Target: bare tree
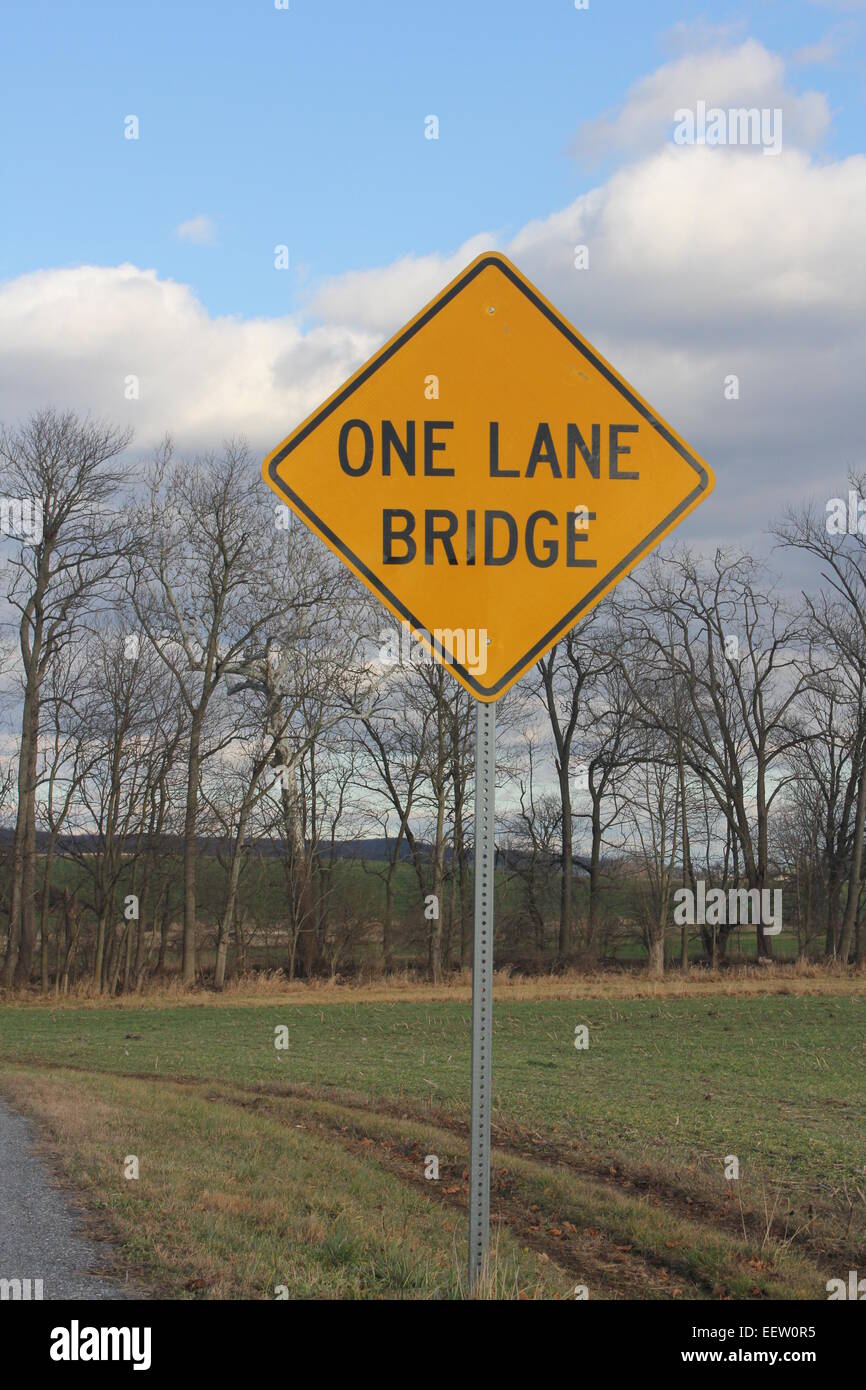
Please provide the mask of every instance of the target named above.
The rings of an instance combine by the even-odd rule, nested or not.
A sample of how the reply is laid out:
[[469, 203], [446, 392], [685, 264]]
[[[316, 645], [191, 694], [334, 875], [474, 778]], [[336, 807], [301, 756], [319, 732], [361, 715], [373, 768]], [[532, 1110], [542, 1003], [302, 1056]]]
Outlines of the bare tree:
[[[763, 890], [769, 878], [769, 818], [772, 805], [791, 779], [790, 757], [804, 735], [797, 718], [799, 697], [814, 677], [808, 659], [807, 640], [802, 619], [789, 613], [760, 567], [751, 557], [717, 551], [712, 562], [702, 565], [687, 551], [655, 557], [648, 569], [629, 579], [631, 593], [638, 594], [642, 615], [657, 619], [656, 644], [666, 665], [672, 667], [677, 691], [688, 695], [688, 718], [682, 718], [686, 761], [691, 773], [704, 781], [738, 848], [749, 889]], [[757, 922], [758, 958], [771, 956], [771, 939]]]
[[[81, 794], [81, 783], [87, 771], [86, 751], [77, 737], [75, 711], [79, 702], [85, 700], [89, 675], [86, 662], [82, 658], [81, 644], [70, 642], [49, 666], [43, 700], [44, 720], [49, 736], [41, 753], [40, 783], [43, 794], [37, 805], [37, 817], [48, 829], [48, 843], [44, 855], [39, 919], [42, 993], [48, 992], [50, 972], [48, 926], [50, 911], [62, 906], [51, 882], [58, 839]], [[59, 969], [60, 956], [59, 925], [55, 957]]]
[[[855, 675], [855, 682], [860, 689], [866, 679], [866, 537], [860, 532], [831, 526], [826, 516], [808, 506], [790, 512], [773, 529], [784, 546], [804, 552], [818, 561], [824, 588], [816, 598], [804, 597], [811, 619], [833, 656], [838, 656]], [[863, 870], [863, 844], [866, 827], [866, 757], [860, 740], [857, 759], [857, 788], [845, 906], [838, 942], [838, 957], [844, 964], [849, 960], [855, 931]], [[855, 474], [850, 477], [850, 486], [861, 506], [866, 494], [866, 474]]]
[[560, 863], [562, 810], [560, 800], [556, 795], [537, 790], [536, 781], [536, 740], [532, 730], [525, 739], [525, 763], [514, 770], [512, 776], [517, 788], [519, 807], [506, 822], [505, 864], [507, 872], [522, 885], [525, 911], [533, 933], [535, 947], [540, 960], [545, 952], [548, 901], [552, 887], [552, 869]]
[[45, 678], [51, 663], [111, 592], [121, 558], [118, 524], [111, 505], [127, 473], [118, 461], [131, 436], [109, 425], [46, 409], [32, 416], [21, 428], [0, 432], [0, 488], [22, 508], [14, 554], [9, 559], [12, 577], [6, 598], [19, 615], [17, 626], [22, 668], [23, 694], [18, 769], [18, 805], [15, 829], [9, 935], [2, 979], [6, 985], [29, 982], [36, 932], [36, 800], [40, 712]]
[[538, 662], [537, 669], [540, 681], [536, 691], [547, 712], [554, 743], [554, 758], [561, 808], [561, 871], [559, 937], [558, 948], [560, 957], [568, 958], [573, 948], [574, 816], [572, 783], [575, 743], [581, 732], [586, 733], [593, 720], [588, 717], [591, 692], [603, 674], [610, 669], [613, 659], [606, 643], [602, 638], [605, 609], [596, 607], [578, 628], [571, 631]]
[[648, 974], [659, 977], [664, 973], [666, 928], [669, 920], [680, 829], [680, 801], [676, 762], [663, 748], [647, 749], [647, 754], [631, 771], [623, 798], [623, 811], [629, 839], [634, 846], [635, 865], [638, 871], [637, 898], [641, 932], [648, 955]]
[[165, 731], [171, 728], [171, 707], [175, 695], [155, 654], [145, 646], [130, 650], [123, 614], [104, 618], [88, 637], [80, 656], [85, 684], [69, 714], [68, 728], [74, 738], [74, 766], [76, 770], [76, 814], [62, 840], [65, 854], [76, 862], [83, 881], [90, 884], [90, 905], [96, 925], [91, 975], [99, 989], [114, 991], [122, 968], [126, 980], [131, 975], [133, 924], [140, 916], [132, 902], [118, 922], [120, 890], [136, 898], [138, 862], [145, 848], [154, 785], [164, 773]]
[[140, 626], [173, 675], [188, 718], [186, 795], [184, 823], [182, 983], [190, 986], [196, 978], [196, 839], [205, 720], [216, 690], [228, 676], [247, 673], [251, 648], [266, 648], [268, 634], [276, 630], [286, 612], [314, 608], [319, 601], [314, 578], [298, 564], [286, 572], [281, 541], [255, 467], [245, 444], [228, 442], [220, 455], [210, 454], [193, 462], [175, 461], [168, 443], [151, 471], [148, 500], [134, 511], [131, 522], [136, 539], [128, 581], [129, 592]]
[[377, 817], [384, 830], [388, 844], [387, 866], [384, 873], [385, 889], [382, 948], [385, 970], [393, 969], [394, 881], [404, 842], [410, 847], [413, 857], [417, 857], [417, 847], [412, 825], [416, 799], [423, 783], [432, 710], [418, 703], [410, 694], [410, 675], [406, 667], [397, 665], [385, 672], [377, 681], [374, 695], [356, 727], [362, 758], [357, 774], [359, 788], [383, 806]]

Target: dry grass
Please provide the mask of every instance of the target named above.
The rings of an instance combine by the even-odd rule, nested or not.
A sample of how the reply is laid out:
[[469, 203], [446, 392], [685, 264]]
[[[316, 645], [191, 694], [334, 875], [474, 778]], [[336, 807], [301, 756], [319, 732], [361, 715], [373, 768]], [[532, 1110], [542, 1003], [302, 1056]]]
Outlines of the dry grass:
[[[695, 967], [684, 978], [678, 970], [656, 979], [632, 970], [581, 972], [573, 970], [556, 975], [529, 977], [504, 969], [495, 972], [494, 981], [497, 998], [516, 1000], [626, 999], [672, 999], [716, 996], [807, 995], [866, 996], [866, 969], [797, 961], [732, 967], [717, 971]], [[1, 997], [5, 1007], [85, 1007], [134, 1009], [169, 1006], [178, 1002], [188, 1006], [216, 1007], [275, 1002], [319, 1006], [325, 1002], [384, 1003], [400, 1000], [415, 1002], [468, 1002], [471, 998], [471, 969], [451, 974], [439, 985], [433, 985], [415, 972], [408, 971], [363, 981], [318, 980], [289, 982], [281, 971], [253, 974], [230, 980], [221, 994], [203, 986], [185, 989], [178, 978], [150, 981], [139, 993], [108, 999], [90, 982], [81, 982], [64, 997], [45, 996], [34, 990], [12, 992]]]

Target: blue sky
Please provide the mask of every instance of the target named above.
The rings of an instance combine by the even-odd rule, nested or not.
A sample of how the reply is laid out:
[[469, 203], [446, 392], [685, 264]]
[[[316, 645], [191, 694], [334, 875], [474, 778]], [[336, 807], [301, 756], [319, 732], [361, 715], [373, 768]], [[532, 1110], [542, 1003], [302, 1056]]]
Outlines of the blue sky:
[[[474, 234], [490, 230], [503, 243], [529, 221], [565, 206], [608, 175], [614, 154], [588, 167], [567, 151], [578, 127], [619, 106], [631, 84], [676, 56], [685, 36], [708, 27], [733, 43], [750, 36], [785, 58], [794, 89], [817, 87], [827, 95], [833, 119], [822, 145], [822, 155], [835, 159], [863, 147], [866, 6], [856, 1], [759, 0], [730, 7], [677, 0], [590, 0], [590, 10], [578, 13], [570, 0], [442, 0], [429, 4], [390, 0], [292, 0], [289, 12], [275, 10], [272, 0], [148, 0], [141, 4], [4, 0], [2, 11], [3, 84], [0, 88], [4, 206], [0, 280], [38, 269], [127, 262], [190, 285], [210, 314], [276, 315], [301, 308], [322, 280], [350, 269], [384, 265], [406, 254], [449, 253]], [[178, 237], [175, 228], [199, 215], [211, 219], [214, 240], [199, 245]], [[289, 245], [293, 272], [273, 274], [274, 244]], [[440, 119], [440, 140], [424, 140], [423, 118], [434, 112]], [[132, 112], [140, 119], [140, 140], [123, 139], [123, 119]], [[834, 52], [804, 65], [798, 51], [822, 43]]]

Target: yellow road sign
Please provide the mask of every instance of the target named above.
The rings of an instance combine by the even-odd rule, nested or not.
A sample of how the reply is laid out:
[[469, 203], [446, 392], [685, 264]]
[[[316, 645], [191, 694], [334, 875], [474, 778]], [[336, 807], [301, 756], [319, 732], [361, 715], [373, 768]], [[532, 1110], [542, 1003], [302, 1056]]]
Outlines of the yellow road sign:
[[479, 701], [495, 701], [712, 490], [714, 479], [709, 468], [502, 254], [483, 253], [266, 458], [262, 472], [275, 491], [399, 619], [403, 620]]

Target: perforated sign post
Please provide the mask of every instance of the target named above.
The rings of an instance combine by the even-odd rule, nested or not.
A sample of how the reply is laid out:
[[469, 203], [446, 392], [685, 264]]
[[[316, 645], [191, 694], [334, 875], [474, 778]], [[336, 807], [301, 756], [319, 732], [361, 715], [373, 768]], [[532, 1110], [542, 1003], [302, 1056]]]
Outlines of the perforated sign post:
[[495, 777], [495, 702], [711, 492], [714, 480], [708, 467], [504, 256], [485, 252], [474, 261], [267, 457], [262, 470], [272, 489], [476, 698], [475, 920], [474, 924], [469, 1276], [475, 1285], [486, 1264], [489, 1228]]

